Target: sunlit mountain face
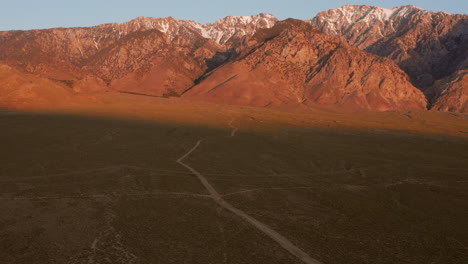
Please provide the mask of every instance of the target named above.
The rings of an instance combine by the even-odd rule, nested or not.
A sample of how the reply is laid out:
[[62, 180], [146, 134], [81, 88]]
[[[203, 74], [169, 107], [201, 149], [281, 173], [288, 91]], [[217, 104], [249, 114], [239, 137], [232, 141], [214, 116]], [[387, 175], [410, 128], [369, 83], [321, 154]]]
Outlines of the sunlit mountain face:
[[[123, 24], [108, 24], [87, 28], [66, 28], [24, 31], [8, 31], [0, 33], [0, 62], [20, 74], [29, 73], [55, 82], [72, 96], [100, 92], [126, 92], [156, 96], [180, 96], [192, 99], [227, 104], [276, 107], [281, 106], [294, 107], [305, 104], [333, 105], [353, 109], [386, 111], [391, 110], [428, 109], [457, 112], [466, 112], [465, 73], [467, 66], [467, 16], [428, 11], [412, 6], [404, 6], [388, 9], [378, 7], [349, 5], [319, 13], [315, 18], [306, 21], [290, 20], [280, 22], [274, 16], [267, 14], [240, 17], [232, 16], [205, 25], [173, 18], [153, 18], [141, 17]], [[48, 93], [35, 90], [26, 94], [48, 97]], [[15, 105], [9, 98], [4, 104]]]

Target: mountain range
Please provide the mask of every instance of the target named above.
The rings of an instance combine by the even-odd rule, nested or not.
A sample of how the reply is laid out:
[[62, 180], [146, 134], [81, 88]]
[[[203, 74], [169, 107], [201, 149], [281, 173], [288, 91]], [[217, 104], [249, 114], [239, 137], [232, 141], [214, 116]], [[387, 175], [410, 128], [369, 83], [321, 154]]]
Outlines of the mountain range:
[[262, 107], [306, 107], [324, 105], [345, 109], [386, 111], [407, 110], [435, 110], [468, 113], [468, 15], [457, 15], [424, 10], [414, 6], [403, 6], [390, 9], [361, 5], [347, 5], [342, 7], [322, 12], [310, 20], [289, 19], [281, 21], [269, 14], [242, 17], [230, 16], [213, 23], [205, 24], [171, 18], [154, 18], [140, 17], [122, 24], [107, 24], [85, 28], [60, 28], [37, 30], [0, 32], [0, 105], [6, 107], [22, 107], [41, 103], [47, 105], [76, 97], [119, 92], [162, 97], [181, 97], [191, 100]]

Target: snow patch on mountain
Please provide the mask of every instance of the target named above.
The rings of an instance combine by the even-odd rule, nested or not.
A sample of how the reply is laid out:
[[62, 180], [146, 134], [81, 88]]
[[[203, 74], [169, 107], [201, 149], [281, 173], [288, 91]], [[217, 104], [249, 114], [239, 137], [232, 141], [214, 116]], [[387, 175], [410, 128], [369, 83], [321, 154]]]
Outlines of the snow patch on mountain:
[[[344, 35], [350, 32], [358, 33], [361, 32], [366, 32], [380, 37], [384, 37], [395, 32], [397, 26], [401, 24], [402, 21], [415, 14], [422, 15], [431, 12], [411, 5], [395, 7], [390, 9], [373, 6], [361, 5], [344, 5], [342, 7], [321, 12], [314, 18], [308, 21], [308, 22], [324, 31], [325, 33], [335, 35]], [[359, 39], [355, 36], [350, 37], [351, 42], [356, 41], [356, 43], [365, 42], [363, 39]], [[354, 41], [352, 37], [356, 37]]]
[[156, 29], [168, 35], [171, 40], [178, 36], [181, 32], [185, 32], [186, 34], [197, 33], [206, 38], [211, 39], [221, 45], [225, 45], [230, 40], [236, 37], [241, 37], [255, 34], [258, 29], [265, 28], [272, 28], [279, 20], [270, 14], [262, 14], [250, 16], [228, 16], [213, 23], [205, 24], [201, 24], [194, 21], [176, 19], [171, 17], [163, 18], [140, 17], [122, 24], [112, 24], [116, 27], [118, 27], [119, 37], [124, 33], [145, 30]]
[[318, 20], [323, 23], [327, 23], [331, 31], [336, 30], [336, 24], [351, 26], [359, 22], [363, 22], [368, 24], [378, 22], [386, 23], [395, 18], [405, 17], [414, 12], [430, 12], [414, 6], [401, 6], [390, 9], [372, 6], [360, 5], [344, 5], [344, 6], [319, 13], [316, 18], [309, 20], [311, 22]]

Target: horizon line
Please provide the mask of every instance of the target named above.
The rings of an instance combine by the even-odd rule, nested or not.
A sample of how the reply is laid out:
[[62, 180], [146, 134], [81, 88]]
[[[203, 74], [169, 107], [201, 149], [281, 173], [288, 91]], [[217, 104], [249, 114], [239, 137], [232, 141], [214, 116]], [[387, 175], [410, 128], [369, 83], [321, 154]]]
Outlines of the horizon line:
[[339, 7], [320, 11], [314, 16], [310, 18], [302, 19], [293, 17], [289, 17], [281, 19], [276, 15], [272, 13], [264, 12], [260, 12], [256, 14], [248, 15], [228, 15], [215, 20], [211, 22], [203, 23], [197, 21], [193, 19], [186, 19], [174, 17], [170, 15], [163, 17], [142, 16], [138, 16], [134, 18], [120, 22], [115, 21], [113, 22], [108, 22], [100, 23], [89, 25], [65, 26], [58, 26], [44, 27], [21, 29], [8, 29], [4, 30], [0, 29], [0, 32], [15, 31], [22, 31], [45, 30], [60, 29], [87, 28], [91, 28], [106, 25], [118, 24], [120, 25], [125, 24], [131, 22], [140, 18], [159, 19], [163, 19], [170, 18], [181, 21], [195, 22], [201, 25], [206, 25], [214, 23], [230, 17], [250, 17], [264, 15], [270, 15], [279, 20], [279, 21], [283, 21], [287, 19], [296, 19], [304, 21], [313, 19], [320, 13], [326, 11], [342, 8], [346, 6], [366, 6], [391, 10], [402, 7], [414, 7], [426, 11], [436, 13], [443, 13], [453, 15], [468, 15], [468, 14], [454, 13], [443, 11], [436, 11], [425, 9], [415, 5], [402, 5], [389, 8], [373, 5], [344, 4]]

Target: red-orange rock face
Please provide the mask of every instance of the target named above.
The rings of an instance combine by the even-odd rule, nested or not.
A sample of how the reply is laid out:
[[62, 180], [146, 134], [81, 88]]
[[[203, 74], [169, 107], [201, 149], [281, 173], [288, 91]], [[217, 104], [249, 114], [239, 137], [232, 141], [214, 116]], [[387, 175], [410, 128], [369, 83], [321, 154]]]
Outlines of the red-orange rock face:
[[457, 72], [443, 80], [437, 81], [434, 86], [435, 92], [438, 93], [437, 95], [432, 109], [441, 111], [445, 111], [467, 113], [468, 111], [468, 70], [462, 70]]
[[203, 82], [187, 91], [183, 96], [190, 97], [195, 97], [217, 102], [261, 106], [277, 106], [305, 104], [332, 104], [357, 109], [380, 110], [413, 109], [425, 109], [426, 101], [423, 94], [411, 85], [406, 74], [402, 71], [390, 60], [366, 53], [348, 44], [341, 38], [328, 35], [319, 32], [303, 22], [291, 20], [278, 23], [273, 29], [261, 31], [250, 40], [251, 46], [234, 61], [208, 74]]
[[214, 56], [216, 51], [220, 51], [224, 49], [212, 41], [195, 35], [191, 40], [180, 38], [171, 40], [167, 35], [157, 30], [148, 30], [148, 31], [132, 33], [118, 41], [89, 60], [84, 69], [96, 75], [107, 83], [111, 89], [121, 91], [128, 91], [160, 96], [171, 92], [175, 94], [179, 94], [188, 87], [192, 85], [194, 80], [208, 68], [204, 59]]
[[[108, 24], [87, 28], [63, 28], [40, 30], [0, 32], [0, 63], [20, 73], [34, 74], [39, 80], [50, 80], [73, 94], [91, 94], [97, 92], [119, 91], [159, 96], [182, 96], [224, 103], [260, 106], [294, 106], [312, 104], [333, 105], [357, 109], [380, 110], [426, 109], [427, 101], [413, 85], [425, 93], [431, 108], [444, 111], [463, 111], [466, 82], [458, 77], [468, 66], [468, 20], [466, 15], [454, 15], [426, 11], [412, 6], [407, 6], [390, 9], [366, 6], [346, 6], [321, 13], [307, 23], [291, 20], [280, 22], [272, 15], [264, 14], [241, 17], [230, 16], [213, 23], [203, 25], [196, 22], [168, 18], [153, 18], [141, 17], [122, 24]], [[317, 26], [324, 34], [309, 24]]]
[[[243, 36], [254, 34], [257, 29], [274, 25], [277, 19], [270, 15], [261, 14], [256, 16], [242, 17], [228, 17], [212, 24], [202, 25], [193, 21], [185, 21], [172, 18], [149, 18], [141, 17], [123, 24], [107, 24], [89, 28], [61, 28], [46, 30], [16, 31], [0, 32], [0, 60], [25, 72], [39, 74], [47, 78], [69, 82], [80, 91], [114, 89], [147, 93], [155, 95], [162, 95], [166, 93], [177, 94], [193, 84], [194, 80], [200, 76], [209, 66], [205, 60], [213, 57], [218, 52], [225, 52], [234, 43], [238, 43]], [[89, 83], [92, 78], [93, 88], [89, 89], [77, 84]]]

